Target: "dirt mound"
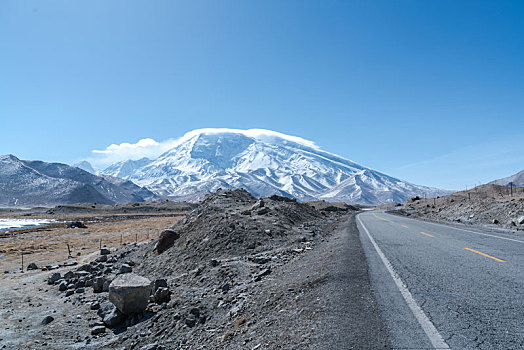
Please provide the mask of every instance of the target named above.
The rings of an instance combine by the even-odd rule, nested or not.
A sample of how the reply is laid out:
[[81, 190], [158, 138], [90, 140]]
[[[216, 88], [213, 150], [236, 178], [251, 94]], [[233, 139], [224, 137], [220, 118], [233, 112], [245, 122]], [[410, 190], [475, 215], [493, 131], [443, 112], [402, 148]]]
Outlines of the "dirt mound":
[[[193, 348], [197, 345], [213, 348], [244, 348], [236, 346], [238, 330], [245, 323], [252, 324], [258, 320], [268, 319], [269, 315], [278, 312], [270, 307], [254, 310], [253, 305], [264, 305], [267, 280], [280, 271], [289, 262], [311, 250], [322, 240], [329, 235], [342, 218], [347, 217], [348, 210], [320, 211], [307, 204], [277, 197], [257, 199], [244, 190], [219, 190], [209, 196], [183, 220], [169, 228], [172, 245], [158, 253], [155, 242], [121, 253], [119, 260], [134, 262], [133, 272], [151, 279], [166, 279], [172, 294], [170, 303], [149, 308], [156, 315], [135, 326], [149, 331], [144, 336], [129, 338], [128, 330], [105, 345], [112, 346], [142, 346], [156, 342], [165, 344], [166, 348]], [[283, 291], [285, 296], [293, 299], [293, 292]]]
[[[349, 206], [328, 204], [316, 209], [311, 205], [276, 196], [259, 200], [244, 190], [219, 190], [207, 197], [182, 220], [168, 227], [161, 233], [159, 239], [141, 244], [134, 243], [110, 249], [102, 248], [95, 260], [67, 272], [61, 271], [48, 276], [45, 282], [45, 310], [55, 309], [54, 320], [48, 324], [39, 339], [32, 336], [22, 340], [28, 344], [45, 341], [51, 347], [80, 347], [88, 349], [113, 348], [162, 349], [222, 348], [227, 349], [264, 348], [303, 348], [315, 334], [306, 326], [282, 339], [282, 331], [294, 327], [296, 320], [281, 313], [284, 308], [289, 308], [289, 315], [308, 314], [306, 323], [318, 316], [318, 311], [314, 311], [309, 302], [298, 308], [298, 301], [312, 289], [324, 272], [304, 266], [307, 273], [302, 277], [301, 268], [290, 274], [289, 266], [301, 267], [301, 259], [310, 257], [309, 251], [322, 252], [322, 256], [330, 255], [322, 242], [329, 242], [335, 229], [347, 221], [354, 211]], [[143, 309], [142, 299], [125, 300], [132, 307], [139, 305], [140, 312], [128, 315], [110, 302], [109, 294], [117, 292], [112, 283], [125, 273], [135, 273], [153, 283], [147, 308]], [[73, 324], [69, 321], [72, 314], [77, 315]], [[294, 281], [284, 288], [282, 281]]]
[[[162, 275], [171, 275], [176, 271], [185, 271], [194, 269], [203, 261], [211, 259], [229, 259], [234, 257], [257, 254], [300, 241], [310, 240], [320, 228], [315, 226], [315, 222], [323, 219], [326, 215], [315, 209], [310, 205], [293, 201], [283, 201], [278, 198], [268, 198], [258, 200], [245, 190], [220, 190], [205, 198], [201, 205], [188, 214], [186, 218], [168, 229], [175, 231], [179, 236], [171, 247], [161, 254], [153, 253], [154, 244], [143, 248], [143, 255], [140, 259], [148, 262], [143, 264], [143, 272], [149, 274], [157, 274], [160, 270]], [[177, 263], [171, 265], [165, 261]]]

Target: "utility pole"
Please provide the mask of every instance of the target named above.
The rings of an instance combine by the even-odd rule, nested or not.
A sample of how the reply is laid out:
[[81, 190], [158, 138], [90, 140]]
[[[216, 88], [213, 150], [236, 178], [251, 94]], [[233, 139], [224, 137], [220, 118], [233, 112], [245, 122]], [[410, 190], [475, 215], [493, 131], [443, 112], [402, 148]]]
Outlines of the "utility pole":
[[510, 187], [510, 197], [512, 197], [512, 189], [513, 183], [511, 182], [509, 183]]

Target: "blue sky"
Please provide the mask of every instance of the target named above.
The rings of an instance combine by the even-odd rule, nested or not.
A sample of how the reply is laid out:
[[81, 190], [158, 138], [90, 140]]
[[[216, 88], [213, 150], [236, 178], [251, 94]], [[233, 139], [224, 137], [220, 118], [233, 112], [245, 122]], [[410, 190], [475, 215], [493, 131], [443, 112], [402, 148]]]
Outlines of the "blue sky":
[[111, 144], [134, 143], [145, 137], [160, 141], [179, 137], [193, 129], [211, 127], [270, 129], [312, 140], [324, 149], [386, 173], [419, 184], [455, 189], [506, 176], [524, 169], [524, 1], [112, 1], [43, 1], [3, 0], [0, 5], [0, 154], [12, 153], [21, 158], [71, 163], [92, 156], [92, 150], [104, 149]]

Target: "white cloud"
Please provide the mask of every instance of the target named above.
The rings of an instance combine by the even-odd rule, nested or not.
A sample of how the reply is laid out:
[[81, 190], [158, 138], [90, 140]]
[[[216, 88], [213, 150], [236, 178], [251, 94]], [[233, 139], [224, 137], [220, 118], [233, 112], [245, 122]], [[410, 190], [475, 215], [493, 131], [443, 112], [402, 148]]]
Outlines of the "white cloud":
[[170, 149], [176, 145], [177, 141], [172, 139], [160, 142], [150, 138], [144, 138], [135, 143], [128, 143], [126, 142], [118, 144], [112, 144], [102, 150], [94, 150], [91, 152], [95, 155], [87, 160], [100, 169], [112, 164], [124, 160], [137, 160], [145, 157], [153, 159], [157, 157], [164, 152]]
[[269, 130], [261, 129], [249, 129], [245, 130], [239, 129], [215, 128], [207, 128], [203, 129], [197, 129], [189, 132], [177, 139], [170, 139], [159, 142], [151, 138], [142, 139], [135, 143], [130, 143], [126, 142], [118, 144], [112, 144], [101, 150], [92, 150], [93, 157], [86, 159], [97, 168], [102, 169], [111, 164], [121, 161], [130, 159], [135, 160], [145, 157], [153, 159], [174, 147], [196, 136], [203, 134], [237, 133], [263, 141], [270, 142], [279, 139], [283, 139], [287, 141], [297, 143], [307, 147], [318, 149], [314, 142], [296, 136], [292, 136]]

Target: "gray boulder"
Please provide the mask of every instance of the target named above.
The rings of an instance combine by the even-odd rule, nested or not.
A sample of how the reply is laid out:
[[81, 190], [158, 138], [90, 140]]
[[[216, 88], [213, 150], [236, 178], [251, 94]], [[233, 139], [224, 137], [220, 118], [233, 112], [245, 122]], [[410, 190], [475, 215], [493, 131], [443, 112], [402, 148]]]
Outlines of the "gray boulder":
[[30, 263], [27, 268], [27, 270], [34, 270], [38, 269], [38, 266], [34, 263]]
[[517, 222], [519, 225], [524, 225], [524, 215], [522, 215], [518, 217]]
[[148, 303], [151, 290], [151, 281], [148, 279], [133, 273], [121, 274], [114, 280], [112, 282], [109, 287], [109, 301], [114, 304], [119, 311], [126, 315], [132, 315], [130, 314], [140, 313], [144, 311]]

